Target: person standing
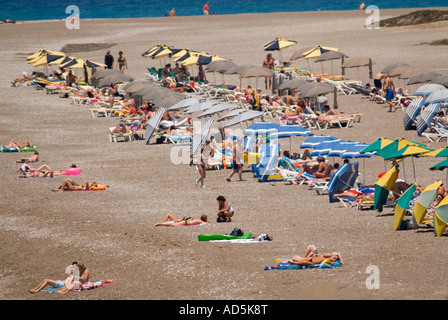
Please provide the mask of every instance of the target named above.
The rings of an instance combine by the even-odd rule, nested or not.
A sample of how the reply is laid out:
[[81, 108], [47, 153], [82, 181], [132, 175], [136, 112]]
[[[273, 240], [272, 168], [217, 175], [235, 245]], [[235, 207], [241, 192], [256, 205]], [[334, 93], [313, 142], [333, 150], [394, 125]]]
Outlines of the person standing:
[[[263, 62], [263, 67], [265, 67], [271, 70], [274, 69], [274, 58], [273, 58], [271, 53], [269, 53], [266, 58]], [[272, 84], [272, 78], [270, 77], [265, 77], [265, 81], [266, 89], [270, 89]], [[269, 80], [269, 88], [268, 85], [268, 78]]]
[[372, 101], [375, 100], [376, 95], [380, 93], [380, 91], [382, 88], [382, 81], [385, 81], [387, 74], [379, 72], [374, 78], [374, 87], [375, 87], [372, 91], [373, 94], [371, 99]]
[[237, 142], [235, 138], [233, 141], [232, 150], [232, 164], [233, 170], [230, 174], [226, 180], [227, 182], [231, 182], [231, 177], [236, 173], [238, 173], [240, 182], [244, 180], [242, 178], [243, 162], [240, 160], [243, 155], [242, 144], [241, 140]]
[[117, 65], [120, 72], [124, 73], [124, 70], [125, 68], [128, 69], [126, 58], [123, 56], [123, 52], [121, 51], [119, 51], [119, 56], [117, 60]]
[[209, 3], [207, 2], [203, 7], [203, 11], [204, 15], [209, 15]]
[[113, 69], [114, 59], [115, 58], [111, 55], [109, 49], [106, 53], [104, 63], [106, 65], [105, 69]]
[[389, 104], [390, 108], [389, 112], [395, 111], [397, 108], [392, 102], [393, 97], [394, 99], [395, 93], [395, 86], [392, 79], [388, 76], [386, 76], [384, 82], [384, 89], [386, 92], [386, 102]]
[[170, 16], [175, 16], [176, 14], [176, 12], [174, 8], [173, 7], [169, 13]]

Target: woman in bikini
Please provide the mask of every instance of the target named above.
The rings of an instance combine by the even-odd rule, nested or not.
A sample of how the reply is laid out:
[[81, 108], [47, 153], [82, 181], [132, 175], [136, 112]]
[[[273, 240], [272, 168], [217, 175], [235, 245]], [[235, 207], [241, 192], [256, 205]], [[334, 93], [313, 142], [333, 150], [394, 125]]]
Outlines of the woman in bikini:
[[219, 196], [217, 197], [218, 205], [219, 205], [218, 210], [216, 210], [218, 217], [218, 222], [231, 222], [231, 216], [232, 218], [234, 214], [234, 210], [233, 208], [225, 198], [224, 196]]
[[192, 225], [209, 224], [208, 219], [206, 215], [202, 215], [201, 218], [197, 219], [193, 219], [189, 217], [181, 219], [176, 218], [176, 217], [169, 213], [168, 213], [163, 220], [154, 224], [155, 227], [160, 226], [183, 226]]
[[[274, 58], [273, 58], [271, 53], [269, 53], [266, 58], [263, 62], [263, 67], [265, 67], [272, 70], [273, 68], [274, 70]], [[265, 81], [266, 89], [270, 89], [272, 84], [272, 77], [265, 77]], [[269, 80], [269, 88], [268, 85], [268, 78]]]
[[124, 70], [125, 68], [128, 69], [126, 58], [123, 56], [123, 52], [121, 51], [119, 51], [119, 56], [117, 60], [117, 65], [120, 72], [124, 73]]
[[292, 258], [293, 259], [288, 262], [295, 264], [302, 265], [310, 265], [319, 264], [324, 261], [328, 259], [333, 259], [338, 260], [340, 261], [342, 265], [344, 265], [341, 254], [336, 252], [329, 253], [325, 253], [321, 255], [320, 256], [317, 252], [317, 248], [313, 245], [309, 245], [307, 248], [306, 252], [304, 257], [299, 256], [297, 255]]

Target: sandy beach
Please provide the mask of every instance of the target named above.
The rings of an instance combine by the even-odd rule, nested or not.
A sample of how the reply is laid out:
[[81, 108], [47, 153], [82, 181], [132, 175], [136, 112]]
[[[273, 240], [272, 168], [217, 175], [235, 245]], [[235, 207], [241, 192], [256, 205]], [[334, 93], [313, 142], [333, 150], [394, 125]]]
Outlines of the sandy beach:
[[[110, 143], [108, 128], [116, 125], [117, 118], [94, 118], [86, 107], [30, 87], [11, 87], [10, 81], [34, 70], [26, 61], [26, 57], [40, 49], [59, 50], [68, 43], [115, 43], [110, 49], [114, 56], [123, 51], [130, 68], [125, 72], [135, 79], [144, 79], [147, 66], [160, 67], [161, 61], [143, 58], [141, 54], [157, 43], [203, 51], [231, 59], [237, 64], [261, 64], [266, 55], [262, 45], [276, 37], [297, 40], [298, 44], [282, 53], [286, 61], [296, 50], [321, 44], [339, 48], [349, 56], [369, 56], [374, 62], [374, 74], [390, 63], [399, 62], [435, 70], [447, 68], [445, 47], [424, 45], [420, 43], [446, 38], [448, 22], [373, 30], [365, 29], [366, 13], [357, 11], [228, 15], [80, 21], [80, 30], [65, 28], [65, 21], [37, 22], [0, 26], [0, 50], [3, 62], [0, 77], [0, 144], [6, 144], [11, 140], [31, 140], [38, 148], [42, 160], [52, 168], [63, 169], [74, 163], [85, 170], [75, 181], [95, 181], [111, 186], [107, 191], [51, 193], [61, 184], [63, 177], [43, 179], [18, 179], [14, 162], [25, 154], [0, 153], [0, 254], [0, 300], [300, 300], [305, 299], [380, 300], [387, 299], [422, 300], [431, 299], [442, 300], [448, 297], [448, 279], [444, 275], [447, 258], [447, 236], [435, 237], [432, 229], [394, 231], [393, 207], [389, 207], [380, 213], [373, 210], [361, 211], [328, 201], [328, 196], [318, 195], [306, 186], [292, 185], [281, 180], [259, 183], [245, 165], [244, 181], [225, 182], [230, 170], [208, 170], [204, 189], [194, 186], [199, 172], [192, 166], [170, 162], [171, 144], [146, 144], [141, 140], [128, 143]], [[360, 111], [364, 116], [350, 128], [314, 130], [314, 134], [329, 134], [341, 139], [372, 143], [381, 137], [404, 138], [423, 143], [434, 149], [444, 146], [446, 142], [429, 144], [427, 139], [403, 128], [403, 110], [387, 113], [388, 108], [357, 95], [343, 96], [338, 96], [339, 110], [346, 112]], [[92, 272], [95, 281], [110, 279], [116, 283], [92, 290], [62, 294], [41, 292], [33, 295], [27, 292], [45, 278], [64, 279], [64, 269], [73, 261], [83, 262]], [[341, 268], [326, 270], [264, 270], [265, 266], [275, 266], [275, 259], [303, 255], [308, 244], [315, 244], [321, 252], [341, 252], [345, 265]], [[257, 243], [222, 243], [198, 241], [198, 234], [227, 234], [235, 227], [256, 236], [266, 232], [274, 241]], [[446, 172], [428, 169], [443, 159], [426, 157], [414, 160], [417, 184], [427, 185], [438, 179], [445, 181]], [[153, 227], [167, 212], [179, 217], [209, 215], [210, 225], [173, 228]], [[236, 211], [233, 222], [217, 224], [215, 216], [218, 195], [225, 195]], [[383, 158], [375, 157], [360, 163], [360, 171], [365, 173], [365, 184], [373, 184], [384, 167]], [[380, 277], [379, 289], [368, 289], [369, 266], [376, 266]], [[347, 69], [347, 78], [369, 82], [367, 68], [360, 68], [358, 76], [357, 69]], [[73, 54], [103, 63], [106, 49]], [[413, 11], [409, 9], [381, 10], [382, 19]], [[405, 162], [406, 181], [414, 182], [411, 159]], [[299, 152], [303, 137], [292, 138], [292, 152]], [[311, 71], [321, 72], [321, 65], [311, 61]], [[226, 83], [240, 85], [236, 77], [226, 77]], [[295, 61], [293, 65], [307, 67], [304, 59]], [[289, 142], [284, 141], [281, 150], [289, 149]], [[243, 86], [256, 83], [243, 80]]]

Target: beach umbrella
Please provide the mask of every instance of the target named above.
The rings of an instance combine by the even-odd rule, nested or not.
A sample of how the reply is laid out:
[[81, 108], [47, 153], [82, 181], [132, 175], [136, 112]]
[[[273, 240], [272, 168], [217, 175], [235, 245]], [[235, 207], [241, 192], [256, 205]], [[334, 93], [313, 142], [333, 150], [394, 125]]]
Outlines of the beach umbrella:
[[110, 85], [110, 83], [116, 83], [114, 84], [132, 81], [133, 79], [129, 76], [125, 74], [121, 73], [114, 73], [109, 75], [104, 77], [105, 78], [100, 79], [97, 85], [99, 88], [104, 87]]
[[414, 193], [416, 190], [417, 185], [415, 184], [414, 184], [408, 188], [396, 201], [394, 205], [394, 231], [398, 230], [405, 215], [407, 210], [410, 208], [410, 203], [413, 199]]
[[66, 63], [72, 60], [73, 58], [74, 57], [67, 56], [63, 56], [63, 57], [50, 61], [49, 61], [48, 65], [61, 65]]
[[[355, 158], [356, 154], [360, 157], [364, 155], [359, 154], [359, 151], [363, 149], [363, 148], [367, 146], [366, 144], [360, 144], [359, 142], [353, 141], [344, 141], [342, 140], [336, 145], [334, 147], [327, 155], [329, 157], [341, 157], [345, 154], [346, 154], [346, 158]], [[371, 154], [366, 154], [365, 153], [365, 157], [369, 157], [370, 155]]]
[[133, 93], [145, 88], [149, 87], [153, 85], [152, 83], [146, 80], [136, 80], [138, 81], [133, 81], [129, 82], [121, 88], [126, 92], [129, 93]]
[[395, 69], [399, 67], [409, 66], [409, 65], [404, 63], [398, 62], [397, 63], [393, 63], [388, 65], [381, 70], [381, 73], [390, 75], [391, 72]]
[[419, 87], [414, 93], [415, 96], [428, 96], [435, 92], [443, 90], [446, 90], [446, 86], [445, 88], [444, 86], [439, 84], [435, 84], [431, 83], [432, 84], [426, 84]]
[[441, 89], [443, 90], [439, 90], [432, 92], [427, 98], [426, 97], [425, 104], [440, 103], [444, 103], [448, 101], [448, 89]]
[[372, 65], [375, 64], [370, 57], [355, 57], [345, 61], [341, 66], [341, 68], [345, 69], [346, 68], [357, 68], [358, 74], [358, 79], [360, 79], [359, 74], [359, 68], [362, 67], [369, 67], [369, 78], [373, 78], [372, 69]]
[[275, 123], [262, 121], [263, 122], [254, 123], [249, 126], [244, 130], [243, 134], [247, 136], [252, 135], [256, 135], [254, 136], [261, 135], [269, 135], [272, 133], [276, 132], [279, 127], [279, 125]]
[[168, 110], [172, 111], [173, 110], [179, 110], [187, 108], [196, 104], [200, 102], [201, 100], [202, 99], [191, 97], [190, 97], [176, 103], [175, 105], [171, 106]]
[[314, 136], [307, 138], [300, 146], [300, 148], [314, 148], [321, 143], [325, 141], [335, 140], [339, 140], [337, 138], [329, 135], [320, 135], [318, 136], [314, 135]]
[[[448, 159], [442, 161], [431, 167], [430, 166], [430, 170], [439, 170], [441, 171], [447, 168], [448, 168]], [[440, 156], [445, 156], [446, 152], [445, 150], [439, 152]], [[448, 185], [448, 172], [447, 170], [446, 178], [446, 182]], [[439, 156], [438, 154], [437, 156]]]
[[443, 147], [435, 150], [433, 150], [422, 155], [422, 156], [429, 157], [448, 157], [448, 147], [446, 146]]
[[163, 107], [168, 108], [174, 105], [185, 98], [186, 97], [181, 94], [176, 94], [174, 91], [172, 94], [166, 95], [154, 101], [153, 100], [154, 105], [156, 108]]
[[392, 77], [398, 77], [402, 75], [404, 73], [408, 72], [408, 71], [416, 69], [416, 67], [408, 65], [402, 65], [404, 66], [399, 66], [395, 68], [394, 68], [388, 72], [389, 76]]
[[64, 54], [42, 54], [33, 64], [33, 66], [36, 67], [47, 65], [56, 60], [61, 60], [67, 56]]
[[145, 138], [145, 142], [148, 146], [150, 139], [155, 131], [158, 127], [160, 123], [162, 117], [166, 110], [164, 107], [158, 109], [156, 113], [147, 121], [146, 126]]
[[399, 76], [400, 79], [410, 79], [416, 75], [420, 73], [431, 72], [431, 70], [423, 68], [420, 68], [414, 67], [404, 72], [400, 75]]
[[442, 236], [445, 231], [447, 227], [448, 221], [448, 196], [445, 196], [435, 208], [434, 217], [434, 226], [435, 232], [438, 237]]
[[258, 178], [258, 182], [266, 182], [276, 166], [278, 161], [277, 161], [280, 148], [280, 145], [277, 140], [272, 140], [267, 143], [262, 145], [261, 145], [258, 151], [260, 154], [258, 161], [253, 167], [254, 173], [254, 177]]
[[62, 56], [67, 55], [64, 52], [51, 50], [42, 49], [27, 57], [27, 60], [29, 64], [33, 64], [37, 62], [38, 60], [46, 55], [60, 55]]
[[328, 188], [329, 200], [330, 203], [340, 201], [334, 197], [334, 194], [340, 193], [341, 190], [347, 190], [353, 187], [357, 179], [359, 174], [358, 167], [358, 162], [349, 163], [345, 164], [338, 169], [332, 176], [328, 184]]
[[296, 60], [302, 58], [304, 53], [309, 51], [313, 49], [315, 47], [305, 47], [307, 48], [302, 48], [299, 50], [295, 51], [291, 57], [290, 56], [290, 61]]
[[447, 75], [444, 75], [440, 76], [433, 80], [432, 83], [440, 84], [446, 86], [444, 87], [448, 87], [448, 77]]
[[307, 83], [307, 81], [303, 79], [298, 78], [294, 78], [285, 81], [278, 86], [279, 91], [280, 90], [289, 89], [298, 89], [298, 88], [306, 83]]
[[441, 103], [433, 103], [424, 107], [422, 111], [420, 116], [417, 121], [417, 133], [420, 137], [422, 134], [431, 123], [433, 119], [438, 112], [440, 108]]
[[231, 104], [222, 103], [218, 103], [218, 104], [213, 105], [209, 108], [205, 110], [199, 115], [196, 117], [199, 118], [210, 116], [216, 113], [223, 112], [223, 111], [232, 110], [238, 108], [239, 108], [239, 106]]
[[[334, 91], [335, 87], [329, 83], [315, 82], [316, 83], [311, 83], [307, 90], [305, 90], [301, 91], [301, 97], [306, 98], [314, 97], [318, 96], [322, 94], [326, 94]], [[304, 87], [303, 85], [299, 90]]]
[[416, 97], [418, 98], [413, 98], [411, 102], [406, 109], [403, 116], [403, 121], [405, 130], [409, 130], [412, 128], [417, 117], [420, 113], [422, 109], [426, 99], [426, 97]]
[[322, 74], [323, 72], [323, 62], [326, 61], [330, 61], [331, 63], [332, 72], [334, 75], [333, 64], [333, 60], [341, 60], [341, 62], [343, 58], [348, 58], [348, 56], [343, 53], [339, 51], [329, 51], [322, 54], [318, 57], [316, 58], [315, 63], [316, 63], [320, 62], [322, 67]]
[[230, 118], [234, 118], [235, 117], [241, 113], [247, 111], [244, 109], [236, 109], [231, 111], [217, 119], [217, 122], [220, 122]]
[[271, 138], [290, 138], [294, 136], [305, 136], [305, 137], [314, 135], [312, 132], [305, 128], [301, 126], [295, 125], [286, 125], [282, 126], [278, 126], [277, 130], [270, 135]]
[[237, 65], [232, 67], [231, 67], [224, 72], [224, 74], [240, 74], [245, 70], [251, 68], [256, 68], [260, 66], [252, 65]]
[[314, 147], [314, 150], [309, 154], [313, 157], [321, 156], [325, 156], [329, 154], [333, 149], [333, 148], [337, 148], [340, 142], [344, 141], [345, 140], [335, 139], [333, 140], [323, 141]]
[[242, 124], [240, 123], [245, 122], [250, 121], [263, 116], [265, 114], [262, 112], [250, 110], [249, 110], [241, 113], [236, 116], [223, 126], [225, 128], [230, 127], [237, 124]]
[[99, 69], [95, 71], [92, 76], [93, 79], [97, 79], [98, 80], [103, 78], [107, 76], [112, 74], [116, 74], [121, 73], [119, 70], [115, 69]]
[[432, 72], [424, 72], [418, 73], [411, 77], [407, 84], [409, 85], [423, 83], [432, 81], [438, 77], [441, 76], [439, 73], [434, 72], [430, 71]]
[[224, 72], [230, 68], [233, 67], [237, 66], [236, 65], [235, 63], [229, 60], [214, 60], [216, 61], [211, 61], [205, 68], [206, 71], [211, 72]]
[[387, 171], [384, 175], [375, 182], [374, 187], [374, 209], [382, 212], [384, 204], [386, 203], [390, 192], [394, 190], [394, 186], [396, 179], [397, 181], [399, 171], [398, 166], [394, 166]]
[[427, 208], [431, 205], [436, 197], [437, 192], [438, 188], [442, 185], [443, 181], [439, 180], [426, 187], [419, 196], [416, 200], [413, 211], [413, 217], [415, 226], [422, 222], [427, 212]]
[[248, 78], [255, 77], [256, 79], [256, 85], [258, 88], [258, 78], [261, 77], [271, 77], [275, 74], [274, 70], [272, 70], [262, 66], [254, 66], [256, 67], [251, 67], [244, 70], [240, 73], [240, 78]]
[[367, 146], [361, 150], [360, 151], [361, 154], [366, 153], [372, 153], [377, 151], [385, 147], [391, 143], [395, 141], [390, 139], [384, 138], [380, 138], [373, 143]]
[[291, 40], [287, 40], [283, 38], [279, 37], [278, 37], [273, 40], [265, 44], [264, 45], [263, 47], [265, 51], [279, 51], [279, 59], [280, 63], [282, 62], [282, 58], [281, 51], [285, 49], [295, 45], [298, 41]]
[[202, 112], [210, 108], [218, 103], [219, 102], [208, 100], [203, 100], [205, 101], [200, 101], [200, 102], [186, 108], [183, 112], [189, 114], [200, 111]]
[[339, 51], [339, 49], [337, 48], [324, 46], [322, 45], [317, 45], [311, 49], [302, 53], [303, 58], [308, 59], [313, 59], [317, 58], [323, 54], [329, 51]]
[[215, 119], [210, 119], [202, 125], [199, 129], [200, 130], [195, 130], [194, 129], [192, 142], [190, 146], [190, 156], [193, 158], [197, 155], [204, 141], [206, 141], [212, 124], [213, 124], [214, 120]]

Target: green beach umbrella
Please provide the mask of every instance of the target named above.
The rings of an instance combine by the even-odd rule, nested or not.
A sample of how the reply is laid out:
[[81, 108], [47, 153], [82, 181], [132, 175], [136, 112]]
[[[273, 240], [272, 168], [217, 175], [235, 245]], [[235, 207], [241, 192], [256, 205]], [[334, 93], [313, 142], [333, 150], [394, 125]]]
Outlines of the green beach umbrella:
[[398, 230], [404, 217], [406, 213], [406, 210], [410, 208], [410, 201], [412, 200], [413, 196], [413, 195], [416, 190], [417, 185], [415, 184], [414, 184], [408, 188], [397, 200], [395, 203], [394, 212], [394, 231]]
[[379, 138], [378, 140], [373, 143], [369, 145], [365, 148], [360, 151], [361, 154], [375, 152], [385, 147], [395, 141], [390, 139], [384, 138]]
[[437, 205], [435, 209], [434, 220], [434, 224], [435, 232], [438, 237], [442, 236], [445, 231], [447, 227], [448, 219], [448, 196], [443, 198], [441, 202]]
[[413, 216], [415, 223], [415, 225], [420, 224], [423, 220], [427, 212], [427, 208], [431, 205], [436, 196], [438, 188], [442, 185], [442, 181], [440, 180], [426, 187], [417, 199], [415, 205], [414, 204]]
[[448, 157], [448, 147], [446, 146], [443, 147], [439, 149], [434, 150], [421, 155], [421, 156], [428, 157]]
[[[430, 170], [443, 170], [447, 168], [448, 168], [448, 159], [445, 160], [431, 167], [430, 166]], [[447, 173], [446, 182], [448, 186], [448, 172], [447, 170]]]
[[390, 191], [394, 190], [394, 184], [398, 177], [399, 170], [399, 166], [394, 166], [388, 171], [380, 178], [375, 182], [374, 187], [374, 208], [380, 212], [383, 210], [383, 206], [387, 201]]

